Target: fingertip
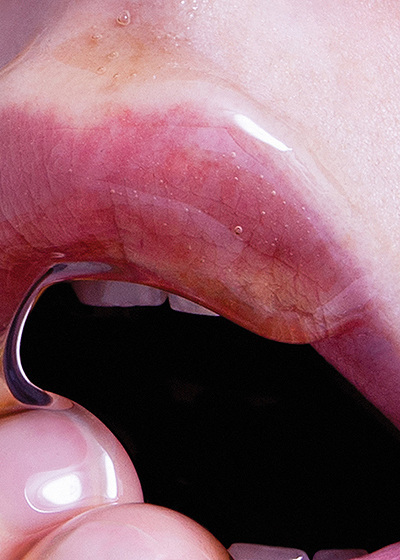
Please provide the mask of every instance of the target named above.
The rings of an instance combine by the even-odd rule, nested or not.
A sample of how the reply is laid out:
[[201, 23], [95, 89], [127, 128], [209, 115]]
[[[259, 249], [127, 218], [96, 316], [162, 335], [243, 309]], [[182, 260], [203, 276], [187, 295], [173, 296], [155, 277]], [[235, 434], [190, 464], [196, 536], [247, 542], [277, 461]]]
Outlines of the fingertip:
[[229, 554], [220, 542], [203, 527], [188, 517], [163, 507], [146, 504], [122, 504], [94, 509], [68, 522], [49, 535], [24, 557], [24, 560], [69, 560], [73, 558], [77, 560], [125, 560], [134, 558], [144, 560], [230, 560]]

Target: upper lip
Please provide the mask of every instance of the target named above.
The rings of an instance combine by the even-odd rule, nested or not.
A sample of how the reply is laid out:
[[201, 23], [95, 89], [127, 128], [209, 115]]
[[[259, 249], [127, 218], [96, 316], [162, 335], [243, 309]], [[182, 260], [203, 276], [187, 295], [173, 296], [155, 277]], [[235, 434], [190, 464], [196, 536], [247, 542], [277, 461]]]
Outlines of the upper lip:
[[[285, 128], [269, 119], [246, 99], [208, 83], [203, 89], [195, 82], [183, 95], [156, 104], [142, 97], [138, 108], [113, 97], [102, 107], [90, 105], [81, 115], [82, 98], [65, 110], [56, 105], [35, 106], [30, 99], [22, 104], [3, 99], [0, 124], [0, 149], [2, 157], [1, 211], [3, 215], [3, 234], [14, 249], [7, 262], [7, 274], [19, 279], [8, 288], [9, 299], [2, 308], [3, 322], [7, 325], [31, 283], [60, 261], [105, 262], [110, 268], [96, 277], [146, 284], [186, 297], [263, 336], [286, 342], [312, 342], [331, 339], [367, 322], [367, 327], [356, 340], [370, 347], [384, 337], [374, 331], [380, 310], [371, 300], [371, 280], [359, 256], [348, 250], [340, 233], [340, 226], [329, 216], [316, 186], [322, 177], [301, 149], [278, 133]], [[395, 368], [393, 356], [396, 341], [391, 337], [379, 359]], [[380, 391], [369, 382], [366, 393], [371, 400]], [[17, 272], [22, 263], [25, 273], [23, 277]], [[358, 364], [352, 355], [346, 364]], [[362, 387], [363, 371], [358, 371], [359, 378]], [[398, 410], [384, 411], [395, 416]]]
[[[2, 98], [3, 123], [0, 137], [3, 175], [9, 178], [3, 184], [4, 231], [14, 252], [8, 255], [4, 270], [16, 280], [22, 263], [27, 276], [9, 288], [10, 301], [4, 305], [2, 323], [9, 322], [19, 301], [31, 283], [56, 262], [55, 253], [62, 253], [67, 261], [101, 259], [112, 264], [113, 271], [102, 274], [102, 278], [131, 279], [179, 293], [208, 306], [256, 332], [281, 340], [308, 342], [335, 334], [359, 321], [372, 306], [366, 270], [339, 242], [333, 221], [326, 221], [307, 180], [319, 180], [312, 174], [305, 177], [305, 161], [299, 168], [280, 147], [292, 147], [291, 143], [275, 134], [279, 146], [267, 148], [266, 160], [258, 160], [252, 147], [263, 138], [235, 129], [225, 155], [232, 155], [229, 165], [213, 168], [225, 172], [224, 195], [207, 190], [207, 197], [186, 185], [184, 179], [194, 179], [191, 169], [176, 189], [174, 183], [174, 168], [178, 178], [179, 154], [174, 159], [170, 144], [164, 142], [163, 163], [152, 160], [146, 168], [145, 152], [137, 167], [137, 177], [150, 179], [131, 187], [127, 163], [141, 156], [133, 141], [146, 140], [146, 128], [136, 127], [136, 134], [126, 133], [127, 149], [123, 149], [119, 133], [122, 119], [112, 119], [113, 114], [106, 125], [92, 112], [92, 128], [85, 131], [79, 114], [73, 123], [55, 118], [48, 127], [47, 114], [25, 100], [28, 111], [7, 112], [15, 104]], [[124, 113], [124, 130], [134, 130], [131, 110]], [[236, 108], [233, 113], [258, 124], [251, 114]], [[22, 214], [28, 216], [20, 231], [15, 223]], [[265, 174], [266, 170], [281, 183], [278, 189]], [[46, 189], [41, 193], [41, 171], [47, 180]], [[36, 150], [36, 166], [29, 163], [29, 156]], [[131, 212], [135, 196], [141, 212]], [[147, 89], [143, 87], [141, 101], [145, 107]], [[111, 223], [114, 245], [108, 236]], [[18, 184], [18, 201], [12, 197]], [[71, 141], [63, 152], [63, 140]], [[182, 154], [189, 144], [177, 148]], [[268, 127], [260, 126], [259, 130], [269, 133]], [[94, 149], [82, 156], [85, 147]], [[201, 173], [201, 162], [194, 171]], [[48, 107], [54, 99], [47, 98]], [[241, 188], [234, 188], [235, 180]], [[58, 219], [64, 213], [65, 221]]]

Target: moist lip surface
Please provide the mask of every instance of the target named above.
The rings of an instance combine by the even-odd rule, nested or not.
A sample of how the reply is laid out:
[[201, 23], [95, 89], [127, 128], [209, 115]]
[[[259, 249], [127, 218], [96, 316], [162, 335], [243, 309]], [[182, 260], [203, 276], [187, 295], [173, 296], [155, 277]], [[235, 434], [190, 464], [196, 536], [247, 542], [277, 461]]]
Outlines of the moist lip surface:
[[264, 336], [287, 342], [311, 342], [398, 426], [399, 365], [398, 336], [392, 320], [397, 313], [387, 275], [378, 275], [379, 254], [387, 239], [366, 235], [356, 241], [345, 232], [351, 217], [353, 232], [364, 233], [365, 224], [349, 202], [344, 184], [338, 187], [333, 173], [300, 145], [297, 132], [285, 123], [273, 119], [265, 105], [253, 101], [248, 93], [216, 76], [202, 56], [193, 64], [193, 45], [165, 31], [158, 36], [142, 10], [132, 22], [112, 4], [99, 15], [75, 4], [50, 30], [45, 30], [22, 56], [4, 69], [1, 76], [1, 159], [2, 265], [0, 281], [4, 301], [1, 320], [4, 336], [21, 299], [33, 283], [57, 262], [104, 262], [113, 270], [98, 276], [103, 279], [127, 280], [155, 286], [191, 299]]
[[[156, 34], [154, 26], [137, 19], [127, 26], [118, 21], [119, 11], [110, 6], [99, 17], [92, 12], [78, 19], [72, 7], [18, 59], [2, 69], [1, 144], [3, 167], [1, 182], [4, 251], [3, 292], [8, 294], [1, 321], [6, 325], [29, 286], [61, 257], [66, 261], [103, 261], [115, 267], [109, 278], [143, 283], [185, 296], [262, 335], [286, 342], [318, 342], [318, 349], [382, 411], [398, 425], [399, 367], [398, 335], [394, 326], [398, 311], [388, 273], [378, 274], [381, 244], [388, 245], [386, 229], [379, 238], [365, 233], [365, 214], [356, 213], [346, 189], [327, 166], [304, 149], [299, 132], [273, 117], [269, 105], [263, 106], [235, 84], [220, 77], [208, 58], [195, 56], [191, 42], [178, 42], [167, 33]], [[10, 277], [21, 277], [21, 284], [8, 282]], [[31, 84], [27, 91], [20, 84]]]
[[[320, 215], [306, 204], [303, 192], [314, 188], [317, 179], [309, 175], [288, 149], [284, 152], [255, 140], [233, 122], [239, 110], [225, 109], [222, 103], [208, 109], [190, 100], [147, 115], [113, 105], [99, 125], [68, 126], [52, 114], [37, 113], [33, 116], [9, 106], [3, 113], [1, 132], [3, 154], [2, 211], [8, 243], [14, 237], [11, 268], [25, 265], [28, 279], [56, 263], [53, 255], [64, 254], [63, 261], [103, 261], [115, 268], [114, 279], [138, 281], [186, 296], [262, 335], [286, 342], [310, 342], [340, 332], [360, 317], [368, 298], [361, 272], [355, 272], [349, 256], [342, 250]], [[37, 254], [28, 266], [24, 260], [27, 250]], [[62, 220], [69, 221], [71, 228], [61, 226]], [[14, 287], [25, 293], [26, 285]]]

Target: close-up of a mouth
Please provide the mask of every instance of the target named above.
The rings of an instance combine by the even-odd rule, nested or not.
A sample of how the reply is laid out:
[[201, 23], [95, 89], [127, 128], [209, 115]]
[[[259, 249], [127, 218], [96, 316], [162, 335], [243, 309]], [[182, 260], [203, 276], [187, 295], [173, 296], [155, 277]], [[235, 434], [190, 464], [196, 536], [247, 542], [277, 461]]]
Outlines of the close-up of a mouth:
[[[377, 105], [387, 119], [385, 95], [378, 99], [374, 83], [353, 51], [352, 74], [347, 69], [349, 48], [341, 61], [321, 41], [323, 26], [335, 35], [337, 28], [315, 7], [312, 21], [317, 22], [314, 40], [322, 49], [316, 60], [298, 55], [305, 77], [300, 79], [293, 64], [290, 82], [285, 82], [297, 39], [306, 48], [305, 34], [292, 34], [291, 16], [309, 31], [310, 20], [292, 12], [290, 0], [276, 18], [274, 50], [265, 43], [265, 61], [270, 56], [268, 87], [252, 76], [246, 57], [235, 59], [222, 31], [230, 12], [221, 15], [217, 2], [155, 2], [152, 8], [142, 3], [60, 2], [38, 2], [44, 16], [29, 13], [33, 31], [12, 37], [8, 30], [20, 20], [23, 12], [4, 1], [10, 24], [1, 23], [10, 38], [0, 43], [0, 304], [2, 371], [0, 386], [2, 464], [4, 475], [0, 536], [4, 559], [66, 558], [94, 527], [108, 526], [116, 542], [134, 542], [140, 558], [171, 558], [169, 534], [175, 535], [175, 557], [243, 560], [311, 558], [318, 560], [352, 559], [368, 553], [375, 559], [396, 559], [397, 544], [372, 554], [399, 539], [394, 510], [398, 501], [400, 401], [399, 296], [395, 277], [398, 265], [396, 157], [383, 145], [397, 127], [375, 125]], [[256, 76], [258, 49], [249, 40], [248, 53]], [[210, 51], [204, 28], [221, 48]], [[107, 426], [127, 450], [127, 455], [106, 429], [86, 409]], [[372, 115], [361, 120], [354, 113], [364, 114], [364, 103]], [[260, 1], [260, 14], [275, 11]], [[352, 549], [346, 552], [321, 553], [322, 549]], [[196, 520], [198, 526], [162, 507]]]

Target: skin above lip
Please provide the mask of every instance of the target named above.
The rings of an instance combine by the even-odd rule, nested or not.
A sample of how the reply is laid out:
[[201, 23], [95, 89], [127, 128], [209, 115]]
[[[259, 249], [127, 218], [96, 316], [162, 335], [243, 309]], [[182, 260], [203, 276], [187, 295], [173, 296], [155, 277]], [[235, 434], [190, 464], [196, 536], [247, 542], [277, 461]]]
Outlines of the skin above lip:
[[[184, 295], [263, 335], [288, 342], [311, 342], [379, 408], [399, 427], [399, 337], [396, 327], [400, 302], [396, 279], [398, 267], [398, 158], [385, 147], [395, 144], [396, 107], [390, 94], [377, 92], [374, 71], [360, 66], [361, 47], [336, 58], [328, 43], [338, 34], [350, 48], [361, 27], [358, 12], [370, 29], [371, 23], [361, 4], [358, 10], [343, 3], [343, 15], [332, 11], [329, 22], [316, 7], [312, 18], [295, 16], [292, 2], [283, 2], [259, 19], [258, 34], [267, 17], [272, 36], [262, 56], [250, 45], [246, 51], [258, 76], [252, 80], [247, 59], [230, 47], [240, 45], [241, 28], [235, 27], [229, 47], [210, 52], [208, 44], [221, 45], [220, 30], [231, 12], [218, 9], [218, 3], [202, 3], [192, 19], [187, 5], [157, 2], [150, 11], [142, 3], [129, 6], [132, 19], [128, 22], [118, 4], [99, 2], [89, 10], [86, 3], [70, 3], [19, 57], [4, 68], [1, 77], [1, 101], [2, 291], [5, 295], [1, 321], [5, 332], [28, 287], [57, 262], [96, 261], [108, 263], [114, 269], [100, 278], [141, 282]], [[322, 48], [323, 68], [305, 53], [294, 64], [291, 57], [297, 38], [289, 33], [293, 20], [314, 39], [304, 49]], [[283, 152], [245, 133], [237, 125], [236, 115], [243, 115], [291, 149]], [[379, 13], [381, 29], [390, 27], [391, 18], [389, 5]], [[389, 52], [393, 60], [397, 54], [396, 29], [393, 25]], [[371, 139], [385, 134], [385, 146], [371, 146]], [[217, 194], [207, 179], [214, 173], [219, 178]], [[379, 42], [370, 67], [379, 68]], [[365, 107], [371, 117], [360, 124], [358, 117]], [[199, 30], [208, 22], [206, 42]], [[210, 145], [210, 129], [215, 133], [215, 143]], [[192, 134], [207, 128], [207, 135]], [[347, 131], [344, 147], [341, 130]], [[292, 83], [285, 80], [287, 69]]]

